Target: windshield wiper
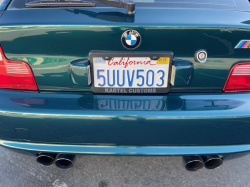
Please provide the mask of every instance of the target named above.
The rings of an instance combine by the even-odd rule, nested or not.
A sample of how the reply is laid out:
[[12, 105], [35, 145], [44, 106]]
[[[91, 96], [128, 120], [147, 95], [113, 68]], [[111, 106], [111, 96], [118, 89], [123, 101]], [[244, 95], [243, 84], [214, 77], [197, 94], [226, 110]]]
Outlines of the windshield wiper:
[[27, 8], [28, 7], [31, 8], [48, 7], [94, 7], [95, 5], [95, 3], [87, 2], [89, 1], [75, 0], [39, 0], [37, 1], [33, 1], [25, 4]]
[[[36, 0], [38, 1], [34, 1], [26, 3], [26, 7], [32, 8], [47, 7], [94, 7], [95, 5], [95, 3], [87, 2], [89, 1], [75, 0]], [[123, 8], [127, 9], [127, 13], [130, 14], [135, 14], [135, 4], [133, 0], [93, 0], [110, 6], [119, 8]]]
[[93, 0], [110, 6], [119, 8], [123, 8], [127, 9], [127, 13], [130, 14], [135, 14], [135, 2], [132, 0]]

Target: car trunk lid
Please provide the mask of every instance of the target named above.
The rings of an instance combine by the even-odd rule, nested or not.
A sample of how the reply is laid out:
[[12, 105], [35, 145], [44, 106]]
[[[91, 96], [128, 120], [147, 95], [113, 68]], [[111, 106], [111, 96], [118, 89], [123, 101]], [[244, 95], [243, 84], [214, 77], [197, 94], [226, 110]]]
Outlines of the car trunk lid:
[[[174, 55], [174, 60], [183, 60], [191, 62], [194, 68], [191, 81], [186, 84], [171, 87], [170, 92], [221, 92], [226, 80], [231, 67], [235, 63], [249, 60], [249, 54], [247, 49], [234, 49], [241, 39], [248, 39], [249, 35], [249, 13], [243, 11], [247, 7], [243, 5], [242, 0], [235, 4], [231, 1], [221, 1], [211, 4], [211, 0], [206, 3], [187, 3], [183, 1], [179, 3], [168, 1], [161, 7], [154, 7], [155, 3], [137, 3], [136, 15], [128, 15], [125, 10], [105, 6], [92, 8], [80, 8], [76, 9], [72, 8], [32, 9], [11, 9], [6, 10], [0, 20], [1, 25], [0, 30], [1, 34], [0, 43], [6, 55], [9, 59], [17, 59], [25, 61], [29, 63], [33, 71], [39, 90], [68, 91], [91, 91], [90, 85], [83, 85], [75, 84], [70, 73], [70, 63], [76, 60], [85, 61], [89, 61], [89, 53], [94, 50], [102, 51], [133, 52], [146, 52], [171, 51]], [[141, 44], [138, 48], [131, 50], [124, 48], [121, 42], [121, 37], [124, 31], [130, 29], [134, 29], [140, 33], [142, 40]], [[199, 63], [195, 61], [194, 56], [195, 52], [201, 49], [205, 49], [208, 54], [208, 60], [204, 63]], [[245, 5], [249, 6], [247, 0]], [[207, 10], [203, 7], [209, 7]]]

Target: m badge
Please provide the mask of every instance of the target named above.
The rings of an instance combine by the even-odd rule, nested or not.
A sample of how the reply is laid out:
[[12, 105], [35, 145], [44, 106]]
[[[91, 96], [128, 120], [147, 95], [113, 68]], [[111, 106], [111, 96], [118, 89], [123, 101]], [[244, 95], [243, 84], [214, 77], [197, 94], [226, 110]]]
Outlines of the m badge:
[[235, 48], [250, 48], [250, 40], [241, 40], [236, 46]]

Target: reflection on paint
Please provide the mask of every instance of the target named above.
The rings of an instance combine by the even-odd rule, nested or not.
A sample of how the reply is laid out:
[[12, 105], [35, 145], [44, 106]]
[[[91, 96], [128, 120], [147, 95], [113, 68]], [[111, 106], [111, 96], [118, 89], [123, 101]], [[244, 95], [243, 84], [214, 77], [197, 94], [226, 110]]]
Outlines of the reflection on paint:
[[124, 111], [198, 111], [227, 110], [234, 109], [246, 103], [240, 100], [214, 99], [204, 99], [182, 98], [178, 96], [131, 96], [133, 97], [125, 96], [120, 96], [97, 95], [87, 94], [81, 97], [71, 98], [50, 98], [50, 97], [42, 99], [38, 98], [10, 98], [10, 102], [11, 101], [15, 103], [24, 107], [29, 107], [38, 109], [59, 110], [57, 111], [64, 110], [72, 111], [77, 110], [89, 110]]

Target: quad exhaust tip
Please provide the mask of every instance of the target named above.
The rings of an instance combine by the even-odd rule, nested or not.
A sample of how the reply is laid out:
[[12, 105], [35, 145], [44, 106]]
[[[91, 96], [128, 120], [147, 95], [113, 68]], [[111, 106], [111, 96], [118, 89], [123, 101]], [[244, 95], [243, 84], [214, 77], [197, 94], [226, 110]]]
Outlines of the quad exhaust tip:
[[223, 164], [223, 162], [222, 158], [217, 155], [208, 155], [204, 156], [201, 156], [202, 159], [204, 163], [206, 168], [209, 169], [213, 169], [217, 168]]
[[56, 166], [63, 169], [67, 169], [72, 167], [74, 163], [75, 157], [75, 155], [64, 154], [60, 154], [46, 153], [38, 153], [37, 156], [37, 162], [45, 166], [49, 166], [54, 164], [54, 162]]
[[184, 165], [185, 163], [185, 168], [189, 171], [196, 171], [202, 168], [203, 168], [204, 164], [200, 156], [184, 156], [183, 159]]
[[48, 166], [52, 165], [54, 162], [57, 156], [57, 154], [45, 153], [38, 153], [37, 158], [37, 162], [43, 165]]
[[62, 154], [58, 155], [58, 156], [55, 163], [56, 166], [62, 169], [67, 169], [72, 167], [74, 163], [75, 157], [75, 155]]
[[[204, 166], [208, 169], [213, 169], [217, 168], [223, 164], [223, 159], [217, 155], [205, 155], [201, 156], [183, 156], [183, 160], [185, 167], [188, 171], [196, 171], [204, 167]], [[67, 154], [62, 154], [44, 153], [39, 153], [37, 156], [37, 162], [43, 165], [48, 166], [49, 166], [55, 163], [56, 166], [62, 169], [66, 169], [70, 168], [74, 165], [75, 155]]]
[[185, 168], [189, 171], [196, 171], [204, 167], [208, 169], [213, 169], [217, 168], [223, 164], [223, 159], [217, 155], [206, 155], [202, 156], [183, 156], [183, 161], [185, 165]]

